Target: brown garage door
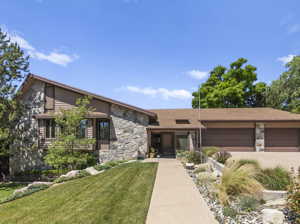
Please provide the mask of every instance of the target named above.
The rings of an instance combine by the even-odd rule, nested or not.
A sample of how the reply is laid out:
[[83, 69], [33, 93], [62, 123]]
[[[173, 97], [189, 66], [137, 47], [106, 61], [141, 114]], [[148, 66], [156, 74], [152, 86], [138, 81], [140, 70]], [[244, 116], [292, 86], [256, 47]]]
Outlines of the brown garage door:
[[299, 143], [300, 133], [300, 129], [294, 128], [268, 128], [266, 129], [265, 130], [265, 146], [266, 150], [271, 151], [297, 151], [300, 144]]
[[215, 128], [211, 128], [213, 129], [208, 129], [204, 130], [203, 135], [203, 146], [209, 146], [230, 147], [250, 147], [250, 148], [254, 147], [254, 129], [250, 128], [236, 129], [225, 128], [223, 129]]

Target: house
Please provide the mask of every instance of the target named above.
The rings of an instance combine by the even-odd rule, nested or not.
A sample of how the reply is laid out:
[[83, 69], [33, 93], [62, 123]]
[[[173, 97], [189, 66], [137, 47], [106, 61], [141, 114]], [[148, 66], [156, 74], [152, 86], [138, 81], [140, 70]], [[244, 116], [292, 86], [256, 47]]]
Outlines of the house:
[[22, 95], [22, 99], [28, 109], [23, 123], [31, 128], [23, 139], [28, 139], [20, 147], [35, 148], [31, 150], [16, 150], [10, 160], [11, 173], [27, 169], [36, 168], [44, 166], [43, 159], [47, 147], [56, 136], [57, 128], [54, 122], [54, 114], [63, 109], [74, 107], [76, 99], [87, 95], [92, 98], [91, 105], [95, 110], [87, 116], [81, 131], [86, 138], [96, 138], [96, 144], [87, 149], [95, 153], [98, 157], [100, 162], [116, 159], [130, 158], [140, 156], [146, 156], [149, 148], [153, 147], [157, 149], [160, 155], [170, 156], [174, 155], [176, 150], [198, 150], [202, 146], [218, 146], [231, 151], [283, 151], [287, 152], [300, 150], [300, 115], [269, 108], [237, 108], [215, 109], [177, 109], [147, 110], [130, 105], [41, 77], [30, 74], [20, 88]]

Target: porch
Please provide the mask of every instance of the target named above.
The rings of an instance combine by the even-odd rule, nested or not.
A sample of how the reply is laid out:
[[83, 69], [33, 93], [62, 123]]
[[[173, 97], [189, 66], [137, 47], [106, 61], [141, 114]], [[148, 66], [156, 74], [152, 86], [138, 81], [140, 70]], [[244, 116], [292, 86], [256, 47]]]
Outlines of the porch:
[[187, 150], [192, 151], [200, 149], [200, 129], [148, 129], [147, 134], [148, 132], [148, 150], [154, 148], [157, 152], [160, 157], [175, 157], [177, 150]]

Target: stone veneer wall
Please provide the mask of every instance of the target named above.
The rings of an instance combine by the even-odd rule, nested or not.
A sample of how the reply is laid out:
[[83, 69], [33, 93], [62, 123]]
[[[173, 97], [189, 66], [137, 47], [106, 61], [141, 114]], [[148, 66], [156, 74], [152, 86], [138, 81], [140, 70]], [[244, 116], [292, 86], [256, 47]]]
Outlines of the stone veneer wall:
[[263, 143], [265, 143], [264, 128], [264, 123], [256, 123], [255, 134], [255, 148], [257, 152], [264, 151], [265, 144]]
[[135, 158], [139, 156], [143, 156], [144, 157], [147, 151], [147, 133], [146, 129], [149, 123], [149, 118], [147, 115], [112, 104], [110, 109], [111, 111], [111, 123], [110, 127], [111, 137], [109, 148], [108, 150], [99, 150], [99, 158], [100, 162], [103, 162], [111, 160], [115, 160]]
[[22, 120], [23, 124], [26, 128], [27, 131], [25, 133], [23, 137], [22, 135], [23, 140], [21, 143], [16, 142], [16, 143], [12, 148], [12, 154], [10, 157], [10, 171], [11, 175], [18, 172], [34, 168], [40, 168], [44, 166], [43, 159], [43, 150], [38, 148], [38, 124], [37, 120], [33, 118], [34, 114], [44, 113], [44, 82], [36, 81], [27, 92], [23, 96], [23, 102], [26, 107], [26, 114]]

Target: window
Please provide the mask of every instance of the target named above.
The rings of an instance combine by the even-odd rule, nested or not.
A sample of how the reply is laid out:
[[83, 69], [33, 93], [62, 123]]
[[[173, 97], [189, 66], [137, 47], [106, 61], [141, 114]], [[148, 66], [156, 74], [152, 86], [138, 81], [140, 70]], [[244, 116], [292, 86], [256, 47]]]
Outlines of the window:
[[46, 132], [46, 138], [55, 138], [55, 130], [56, 126], [55, 121], [54, 119], [47, 119], [45, 120]]
[[189, 150], [188, 135], [177, 135], [176, 138], [176, 149], [179, 150]]
[[189, 120], [181, 119], [177, 119], [176, 122], [176, 124], [190, 124], [190, 121]]
[[97, 120], [97, 138], [98, 140], [109, 141], [110, 137], [110, 121], [108, 120]]
[[88, 125], [88, 120], [84, 119], [86, 120], [82, 120], [80, 123], [78, 130], [78, 137], [81, 138], [86, 138], [86, 132]]

